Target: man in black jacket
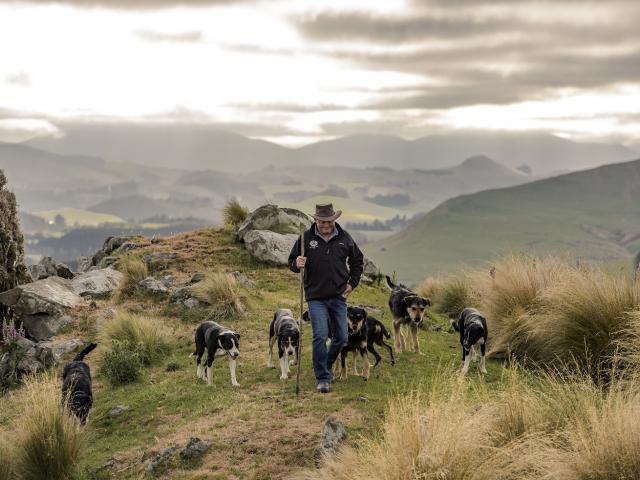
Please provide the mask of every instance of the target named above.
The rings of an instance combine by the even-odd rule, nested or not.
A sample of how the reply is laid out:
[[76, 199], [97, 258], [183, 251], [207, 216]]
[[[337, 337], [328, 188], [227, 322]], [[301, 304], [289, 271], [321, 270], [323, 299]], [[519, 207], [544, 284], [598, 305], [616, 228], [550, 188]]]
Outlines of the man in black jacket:
[[[315, 222], [304, 234], [305, 256], [300, 256], [300, 238], [294, 246], [289, 256], [289, 264], [291, 271], [298, 273], [304, 266], [304, 288], [313, 330], [313, 367], [317, 382], [317, 390], [322, 393], [327, 393], [332, 379], [331, 369], [348, 337], [346, 299], [359, 282], [363, 269], [363, 254], [349, 234], [334, 221], [341, 215], [341, 211], [334, 212], [332, 204], [316, 205]], [[331, 338], [330, 348], [326, 346], [327, 338]]]

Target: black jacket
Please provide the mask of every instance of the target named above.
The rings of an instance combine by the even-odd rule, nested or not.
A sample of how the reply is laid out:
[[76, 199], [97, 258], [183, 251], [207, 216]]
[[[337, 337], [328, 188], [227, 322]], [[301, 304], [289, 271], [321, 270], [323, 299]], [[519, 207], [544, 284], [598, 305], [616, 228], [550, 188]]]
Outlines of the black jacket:
[[[355, 289], [359, 283], [363, 268], [364, 259], [362, 253], [350, 235], [335, 223], [338, 234], [328, 242], [316, 234], [316, 227], [314, 223], [310, 229], [304, 232], [305, 247], [304, 256], [306, 257], [304, 287], [307, 300], [332, 298], [342, 294], [348, 282]], [[289, 256], [289, 268], [296, 273], [300, 271], [296, 266], [296, 259], [300, 254], [300, 238], [294, 245]]]

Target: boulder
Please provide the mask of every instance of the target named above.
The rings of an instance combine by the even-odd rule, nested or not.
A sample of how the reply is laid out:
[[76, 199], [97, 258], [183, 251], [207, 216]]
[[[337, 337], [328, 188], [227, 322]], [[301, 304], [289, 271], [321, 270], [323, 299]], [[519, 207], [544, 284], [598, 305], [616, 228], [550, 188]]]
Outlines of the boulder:
[[169, 288], [173, 286], [176, 282], [176, 277], [173, 275], [165, 275], [161, 280], [162, 284], [166, 287]]
[[53, 276], [59, 276], [63, 278], [69, 279], [73, 278], [73, 273], [67, 265], [55, 262], [51, 257], [43, 257], [38, 264], [27, 266], [30, 275], [33, 281], [41, 280]]
[[117, 270], [106, 268], [88, 271], [78, 275], [71, 281], [73, 290], [76, 294], [83, 297], [98, 298], [108, 298], [119, 285], [123, 278], [123, 274]]
[[328, 456], [334, 455], [339, 449], [347, 436], [346, 430], [343, 424], [333, 417], [329, 417], [326, 421], [325, 424], [320, 442], [314, 452], [314, 457], [318, 463]]
[[97, 265], [98, 269], [102, 269], [110, 267], [115, 267], [119, 259], [115, 256], [108, 255], [110, 256], [107, 256], [103, 257]]
[[73, 319], [67, 315], [53, 315], [45, 313], [36, 313], [38, 314], [20, 316], [20, 319], [29, 337], [38, 341], [47, 340], [56, 335], [61, 328], [73, 322]]
[[192, 297], [183, 301], [182, 304], [185, 308], [191, 309], [199, 307], [200, 303], [200, 301], [194, 297]]
[[189, 286], [185, 286], [177, 289], [171, 292], [170, 299], [170, 303], [176, 304], [180, 304], [193, 296], [193, 291]]
[[246, 248], [252, 256], [266, 263], [281, 265], [287, 265], [290, 252], [294, 244], [298, 240], [298, 235], [290, 233], [288, 234], [282, 234], [267, 230], [250, 230], [244, 234], [244, 240]]
[[143, 292], [156, 295], [163, 295], [169, 292], [168, 288], [167, 288], [163, 282], [152, 277], [148, 277], [138, 283], [138, 285]]
[[231, 275], [243, 286], [248, 289], [255, 289], [257, 288], [254, 282], [249, 279], [249, 278], [242, 274], [238, 271], [233, 271], [235, 272], [231, 272]]
[[192, 437], [184, 448], [180, 450], [179, 455], [182, 460], [192, 460], [197, 458], [203, 455], [210, 448], [210, 444], [196, 437]]
[[106, 238], [103, 244], [102, 250], [107, 256], [125, 244], [130, 243], [134, 243], [130, 240], [136, 238], [132, 236], [111, 236]]
[[82, 256], [77, 259], [77, 271], [81, 273], [84, 272], [88, 271], [89, 269], [92, 265], [92, 259], [86, 256]]
[[163, 269], [168, 267], [170, 262], [178, 258], [178, 254], [174, 252], [156, 252], [152, 253], [143, 255], [143, 260], [149, 269], [153, 269], [158, 270]]
[[44, 257], [40, 260], [39, 265], [42, 266], [45, 270], [48, 276], [56, 276], [57, 274], [56, 262], [54, 261], [52, 257]]
[[264, 230], [282, 234], [294, 234], [299, 235], [300, 227], [309, 228], [313, 222], [313, 218], [298, 210], [289, 208], [280, 208], [276, 205], [264, 205], [253, 211], [238, 228], [234, 233], [235, 239], [239, 241], [245, 241], [246, 234], [251, 231]]
[[147, 472], [154, 476], [160, 473], [166, 469], [171, 465], [173, 458], [179, 449], [180, 448], [176, 446], [172, 446], [163, 450], [158, 454], [153, 457], [149, 462], [147, 466]]
[[78, 339], [73, 339], [71, 340], [57, 341], [41, 342], [36, 345], [36, 357], [46, 368], [57, 364], [62, 356], [67, 353], [77, 350], [83, 343]]
[[19, 349], [19, 355], [20, 361], [18, 362], [17, 369], [19, 373], [34, 373], [44, 371], [44, 365], [37, 359], [36, 350], [36, 343], [27, 339], [18, 339]]
[[361, 282], [368, 285], [371, 285], [378, 282], [383, 278], [381, 269], [369, 258], [365, 257], [364, 260], [364, 264], [363, 273], [361, 278]]
[[62, 263], [58, 263], [57, 265], [56, 263], [56, 272], [57, 276], [68, 279], [72, 279], [74, 278], [74, 274], [71, 270], [67, 265]]

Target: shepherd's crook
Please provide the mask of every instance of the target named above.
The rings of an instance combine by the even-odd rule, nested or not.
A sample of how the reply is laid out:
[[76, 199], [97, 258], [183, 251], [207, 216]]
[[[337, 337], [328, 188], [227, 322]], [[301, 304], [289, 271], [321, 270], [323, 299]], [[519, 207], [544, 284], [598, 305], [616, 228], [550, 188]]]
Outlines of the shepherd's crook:
[[[300, 270], [300, 298], [299, 333], [297, 363], [296, 382], [296, 396], [299, 396], [300, 375], [302, 346], [303, 317], [304, 301], [304, 266]], [[300, 225], [300, 256], [304, 257], [304, 229], [303, 225]]]

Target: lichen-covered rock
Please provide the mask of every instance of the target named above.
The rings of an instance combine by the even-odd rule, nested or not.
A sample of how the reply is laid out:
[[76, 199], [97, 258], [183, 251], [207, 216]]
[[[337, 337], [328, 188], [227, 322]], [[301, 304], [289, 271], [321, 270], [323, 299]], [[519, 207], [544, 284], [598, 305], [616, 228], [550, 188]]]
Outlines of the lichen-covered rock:
[[152, 277], [147, 277], [138, 283], [138, 287], [144, 292], [155, 295], [161, 295], [168, 294], [169, 290], [162, 281], [156, 279]]
[[77, 275], [72, 281], [72, 288], [79, 296], [94, 298], [108, 298], [119, 285], [123, 278], [123, 274], [117, 270], [106, 268], [93, 270]]
[[328, 417], [325, 423], [321, 439], [314, 453], [314, 457], [318, 463], [328, 456], [334, 455], [339, 449], [347, 437], [347, 432], [343, 424], [333, 417]]
[[299, 234], [301, 226], [307, 230], [313, 222], [312, 218], [306, 214], [298, 210], [289, 208], [280, 208], [276, 205], [269, 204], [260, 207], [252, 212], [238, 228], [234, 233], [234, 237], [239, 241], [246, 241], [245, 237], [247, 233], [251, 231], [264, 230], [282, 234]]
[[252, 230], [245, 233], [244, 238], [245, 246], [251, 255], [263, 262], [278, 265], [287, 265], [289, 254], [294, 244], [298, 240], [298, 235], [294, 234], [281, 234], [266, 230]]

